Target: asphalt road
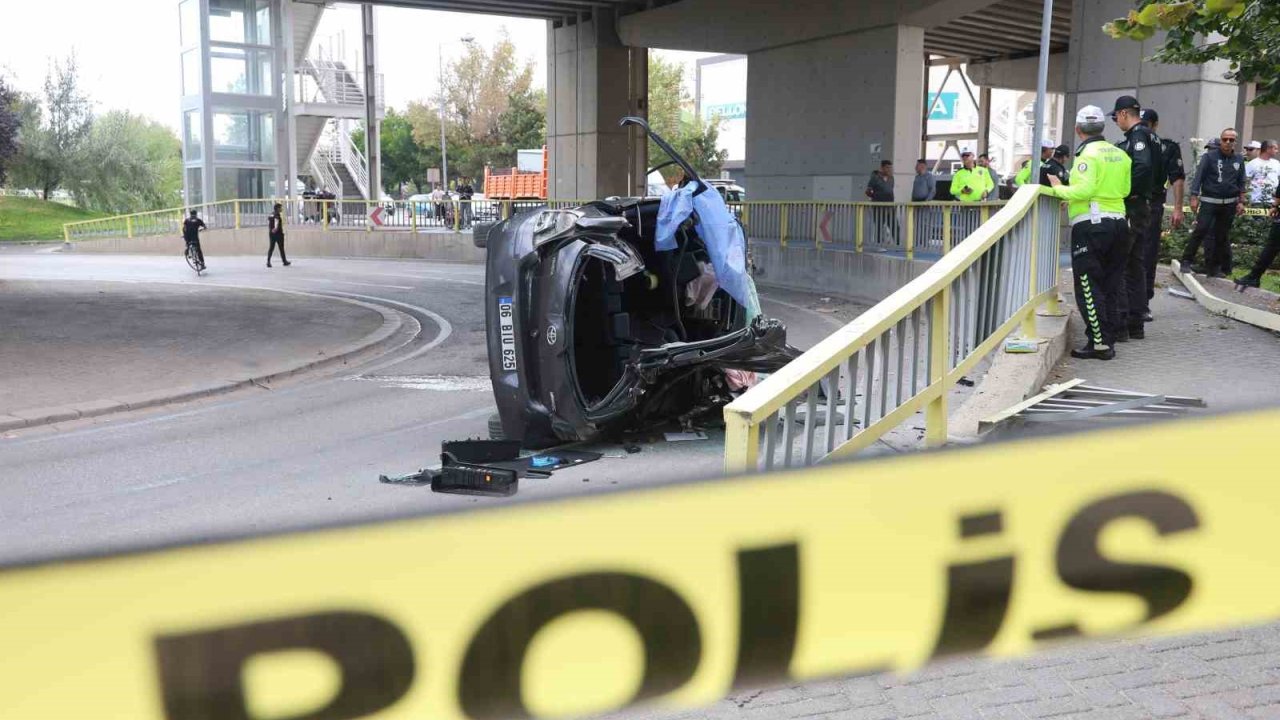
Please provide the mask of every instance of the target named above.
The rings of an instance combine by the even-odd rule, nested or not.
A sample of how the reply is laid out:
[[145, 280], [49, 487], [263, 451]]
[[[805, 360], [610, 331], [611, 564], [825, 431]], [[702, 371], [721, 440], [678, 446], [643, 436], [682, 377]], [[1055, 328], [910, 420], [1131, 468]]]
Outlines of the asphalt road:
[[[408, 314], [402, 346], [364, 365], [263, 389], [148, 412], [8, 433], [0, 438], [0, 563], [219, 538], [505, 502], [497, 499], [435, 494], [426, 488], [380, 484], [377, 475], [405, 473], [437, 462], [441, 441], [486, 434], [486, 420], [494, 408], [488, 386], [482, 305], [483, 266], [406, 261], [297, 258], [291, 268], [266, 269], [260, 258], [210, 258], [210, 272], [198, 279], [177, 256], [79, 255], [8, 249], [0, 260], [0, 280], [81, 281], [188, 284], [283, 289], [356, 298]], [[720, 445], [712, 440], [646, 447], [640, 454], [611, 453], [605, 460], [543, 479], [522, 481], [520, 497], [549, 496], [619, 488], [714, 472], [720, 461]], [[789, 323], [793, 342], [804, 347], [858, 314], [860, 308], [797, 294], [767, 295], [765, 311]]]

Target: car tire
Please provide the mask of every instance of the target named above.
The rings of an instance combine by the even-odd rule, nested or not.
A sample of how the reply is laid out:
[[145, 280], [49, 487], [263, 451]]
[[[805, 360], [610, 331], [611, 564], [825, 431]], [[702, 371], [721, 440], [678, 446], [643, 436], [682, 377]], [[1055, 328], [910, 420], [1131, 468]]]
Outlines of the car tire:
[[487, 239], [490, 232], [496, 223], [476, 222], [472, 225], [473, 241], [475, 247], [483, 249], [487, 248]]
[[490, 440], [506, 440], [502, 425], [499, 413], [494, 413], [488, 417], [488, 432]]

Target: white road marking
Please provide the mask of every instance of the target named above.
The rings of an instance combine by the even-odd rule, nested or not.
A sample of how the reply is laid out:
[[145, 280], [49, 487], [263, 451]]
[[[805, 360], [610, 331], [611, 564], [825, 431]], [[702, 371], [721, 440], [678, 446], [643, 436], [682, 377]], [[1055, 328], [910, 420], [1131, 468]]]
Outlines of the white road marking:
[[404, 290], [412, 290], [416, 288], [410, 286], [370, 283], [338, 280], [327, 278], [316, 278], [296, 277], [289, 280], [308, 282], [314, 282], [330, 284], [342, 284], [373, 287]]
[[376, 376], [365, 375], [353, 377], [349, 379], [375, 382], [384, 387], [391, 388], [447, 392], [464, 391], [490, 391], [492, 387], [489, 377], [436, 375], [422, 376]]

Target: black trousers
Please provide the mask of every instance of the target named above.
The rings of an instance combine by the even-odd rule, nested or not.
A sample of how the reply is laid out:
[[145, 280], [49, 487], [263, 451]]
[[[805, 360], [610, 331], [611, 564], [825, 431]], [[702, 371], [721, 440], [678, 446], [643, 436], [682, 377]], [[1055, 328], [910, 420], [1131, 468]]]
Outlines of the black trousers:
[[1231, 248], [1229, 238], [1229, 233], [1236, 216], [1236, 208], [1235, 204], [1223, 205], [1201, 202], [1197, 215], [1195, 227], [1182, 256], [1182, 265], [1193, 264], [1197, 250], [1204, 244], [1204, 270], [1208, 273], [1220, 271], [1228, 275], [1232, 269]]
[[1165, 197], [1155, 197], [1150, 202], [1150, 212], [1143, 259], [1146, 278], [1146, 298], [1148, 302], [1144, 309], [1149, 310], [1149, 302], [1154, 296], [1156, 271], [1161, 247]]
[[1087, 344], [1092, 347], [1109, 347], [1113, 345], [1118, 325], [1122, 320], [1118, 313], [1117, 301], [1121, 290], [1121, 278], [1129, 243], [1129, 231], [1127, 222], [1112, 218], [1107, 218], [1096, 224], [1086, 221], [1074, 224], [1071, 234], [1072, 267], [1077, 308], [1085, 320]]
[[1267, 243], [1257, 261], [1247, 277], [1257, 280], [1261, 278], [1274, 262], [1280, 253], [1280, 219], [1272, 224]]
[[1141, 199], [1126, 200], [1126, 216], [1128, 223], [1128, 231], [1124, 249], [1119, 259], [1121, 266], [1121, 285], [1117, 300], [1118, 316], [1129, 328], [1141, 327], [1148, 303], [1145, 260], [1150, 211], [1149, 200]]
[[280, 258], [282, 262], [288, 262], [285, 252], [284, 239], [284, 235], [273, 235], [269, 236], [270, 242], [267, 260], [269, 264], [277, 246], [279, 247]]

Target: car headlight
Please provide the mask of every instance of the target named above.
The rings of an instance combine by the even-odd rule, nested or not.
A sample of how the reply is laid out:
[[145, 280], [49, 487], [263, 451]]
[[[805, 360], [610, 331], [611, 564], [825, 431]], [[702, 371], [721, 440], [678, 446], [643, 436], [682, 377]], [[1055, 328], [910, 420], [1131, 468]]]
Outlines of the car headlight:
[[550, 209], [541, 211], [535, 220], [533, 231], [535, 246], [546, 242], [573, 228], [580, 216], [577, 212], [569, 210], [555, 210]]

